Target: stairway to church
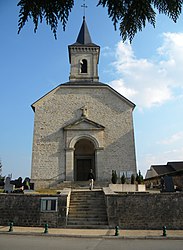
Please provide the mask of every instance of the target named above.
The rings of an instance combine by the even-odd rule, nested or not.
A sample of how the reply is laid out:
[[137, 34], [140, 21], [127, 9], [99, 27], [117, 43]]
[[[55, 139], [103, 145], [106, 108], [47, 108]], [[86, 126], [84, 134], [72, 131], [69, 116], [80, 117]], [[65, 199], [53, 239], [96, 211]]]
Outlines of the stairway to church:
[[[76, 190], [81, 189], [87, 189], [89, 186], [89, 182], [87, 181], [72, 181], [74, 182], [66, 181], [62, 182], [64, 181], [57, 183], [58, 184], [54, 184], [49, 188], [52, 189], [61, 190], [65, 188], [78, 189]], [[110, 182], [104, 182], [106, 181], [101, 182], [101, 181], [99, 182], [95, 181], [94, 185], [95, 189], [99, 189], [104, 187], [108, 187]]]
[[97, 229], [104, 228], [108, 228], [108, 222], [106, 208], [105, 203], [105, 199], [103, 191], [99, 190], [97, 191], [83, 190], [79, 191], [73, 190], [71, 193], [71, 197], [70, 202], [68, 218], [67, 223], [67, 227], [72, 228], [93, 228]]

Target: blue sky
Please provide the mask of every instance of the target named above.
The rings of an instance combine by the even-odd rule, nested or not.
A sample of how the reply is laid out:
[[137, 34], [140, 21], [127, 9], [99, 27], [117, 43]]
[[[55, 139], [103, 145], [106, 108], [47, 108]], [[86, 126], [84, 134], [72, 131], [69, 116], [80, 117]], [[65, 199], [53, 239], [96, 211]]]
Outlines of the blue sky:
[[[176, 24], [162, 15], [157, 16], [156, 30], [149, 25], [141, 32], [137, 34], [131, 45], [127, 42], [122, 44], [118, 29], [114, 30], [113, 25], [107, 14], [107, 10], [101, 7], [96, 7], [97, 0], [87, 0], [86, 20], [93, 42], [101, 46], [101, 51], [99, 65], [99, 73], [100, 81], [109, 84], [123, 95], [136, 104], [134, 112], [134, 120], [137, 166], [144, 175], [149, 167], [154, 164], [165, 164], [169, 161], [183, 161], [183, 58], [183, 23], [182, 16]], [[18, 26], [18, 14], [19, 10], [16, 5], [19, 1], [5, 0], [0, 0], [0, 28], [1, 32], [0, 47], [0, 156], [3, 166], [3, 175], [13, 174], [13, 178], [30, 176], [32, 147], [34, 114], [31, 108], [31, 104], [56, 86], [67, 81], [69, 77], [68, 45], [75, 42], [82, 23], [83, 11], [81, 7], [82, 0], [75, 1], [75, 6], [70, 15], [65, 32], [63, 32], [61, 26], [58, 30], [58, 38], [56, 41], [50, 29], [45, 23], [39, 25], [37, 33], [33, 32], [33, 25], [30, 19], [19, 35], [17, 34]]]

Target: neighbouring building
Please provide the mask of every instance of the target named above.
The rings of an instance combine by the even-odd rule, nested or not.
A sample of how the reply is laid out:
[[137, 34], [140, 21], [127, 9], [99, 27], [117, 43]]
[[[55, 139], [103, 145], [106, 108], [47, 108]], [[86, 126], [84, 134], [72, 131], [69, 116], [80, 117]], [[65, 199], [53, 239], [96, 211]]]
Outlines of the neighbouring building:
[[111, 181], [111, 174], [112, 170], [116, 170], [119, 177], [124, 172], [129, 176], [136, 173], [136, 163], [133, 120], [133, 111], [136, 105], [116, 91], [110, 86], [99, 81], [98, 68], [100, 47], [92, 42], [84, 17], [83, 21], [79, 34], [75, 43], [68, 46], [69, 53], [70, 71], [69, 81], [58, 86], [32, 104], [32, 108], [35, 114], [34, 123], [31, 181], [35, 183], [35, 188], [48, 187], [57, 183], [65, 181], [75, 182], [76, 181], [86, 181], [90, 170], [92, 168], [98, 182], [107, 181]]
[[165, 176], [171, 176], [173, 180], [174, 185], [176, 186], [178, 190], [182, 190], [183, 188], [183, 163], [182, 161], [179, 161], [175, 162], [169, 162], [165, 165], [152, 165], [149, 170], [148, 169], [145, 178], [145, 182], [147, 187], [160, 187], [161, 185], [161, 178]]

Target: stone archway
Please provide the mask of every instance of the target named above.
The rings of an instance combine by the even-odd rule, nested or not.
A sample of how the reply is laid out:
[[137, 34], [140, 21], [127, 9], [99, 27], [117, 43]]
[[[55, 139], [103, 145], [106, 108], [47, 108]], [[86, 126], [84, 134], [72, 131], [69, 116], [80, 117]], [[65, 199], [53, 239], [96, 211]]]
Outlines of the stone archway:
[[75, 145], [74, 148], [75, 148], [74, 153], [74, 180], [77, 181], [87, 181], [88, 179], [88, 174], [90, 170], [92, 168], [95, 175], [95, 146], [91, 140], [85, 138], [81, 138], [83, 139], [78, 140]]
[[[90, 134], [84, 134], [76, 135], [70, 139], [69, 133], [67, 133], [66, 140], [68, 144], [67, 143], [66, 150], [66, 156], [65, 154], [66, 160], [66, 170], [65, 174], [66, 176], [65, 180], [68, 181], [76, 181], [77, 177], [76, 170], [77, 172], [76, 163], [75, 161], [78, 156], [79, 155], [75, 155], [75, 146], [77, 146], [77, 142], [78, 142], [84, 139], [88, 141], [93, 144], [94, 149], [93, 160], [93, 167], [95, 175], [96, 180], [97, 179], [101, 176], [100, 171], [102, 171], [103, 162], [102, 153], [104, 148], [103, 147], [103, 143], [102, 136], [99, 138]], [[83, 158], [87, 159], [87, 155], [85, 154], [84, 153]], [[88, 155], [88, 159], [91, 158], [91, 155]], [[80, 159], [82, 159], [82, 158], [80, 154]], [[100, 165], [100, 170], [99, 168]]]

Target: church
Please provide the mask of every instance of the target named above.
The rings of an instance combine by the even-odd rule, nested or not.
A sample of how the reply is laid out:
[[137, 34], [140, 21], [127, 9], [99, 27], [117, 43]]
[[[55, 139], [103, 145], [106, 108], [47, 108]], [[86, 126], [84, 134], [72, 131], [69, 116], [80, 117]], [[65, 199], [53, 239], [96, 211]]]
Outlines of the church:
[[32, 157], [31, 180], [35, 184], [35, 189], [53, 186], [59, 183], [70, 182], [82, 182], [87, 181], [89, 171], [92, 169], [98, 183], [106, 182], [110, 183], [111, 179], [112, 170], [115, 170], [119, 178], [123, 173], [128, 177], [136, 173], [136, 163], [133, 118], [133, 111], [136, 105], [108, 85], [99, 81], [98, 68], [100, 52], [100, 46], [93, 43], [86, 23], [85, 16], [83, 20], [76, 42], [68, 46], [70, 69], [69, 81], [58, 86], [32, 104], [32, 108], [34, 112], [34, 127]]

